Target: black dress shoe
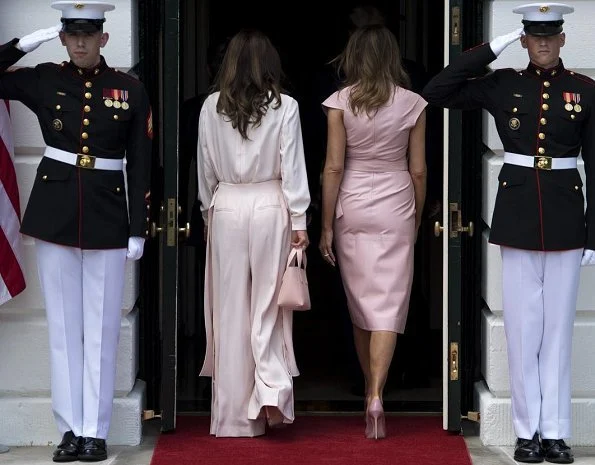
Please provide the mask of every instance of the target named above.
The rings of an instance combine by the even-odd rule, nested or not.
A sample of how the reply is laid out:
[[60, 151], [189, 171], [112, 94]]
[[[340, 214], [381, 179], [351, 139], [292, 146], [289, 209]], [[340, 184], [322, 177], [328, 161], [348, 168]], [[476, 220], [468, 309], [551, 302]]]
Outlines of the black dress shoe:
[[102, 439], [88, 437], [84, 437], [82, 440], [79, 454], [78, 455], [78, 460], [82, 461], [91, 462], [106, 460], [107, 456], [106, 441]]
[[514, 454], [514, 460], [525, 463], [540, 463], [544, 461], [544, 456], [537, 433], [530, 439], [517, 438]]
[[69, 432], [64, 433], [61, 443], [58, 445], [56, 450], [53, 454], [53, 462], [70, 462], [78, 460], [79, 450], [81, 437], [75, 436], [72, 431], [67, 431]]
[[552, 463], [566, 464], [573, 463], [574, 461], [573, 453], [570, 447], [565, 444], [564, 440], [560, 439], [542, 439], [542, 445], [544, 452], [546, 461]]

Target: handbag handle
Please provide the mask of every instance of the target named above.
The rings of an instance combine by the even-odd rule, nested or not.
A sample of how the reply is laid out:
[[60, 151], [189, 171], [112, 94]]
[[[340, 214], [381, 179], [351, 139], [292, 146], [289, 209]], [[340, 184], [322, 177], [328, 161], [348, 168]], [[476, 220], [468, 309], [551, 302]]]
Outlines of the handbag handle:
[[290, 266], [294, 258], [296, 258], [296, 267], [303, 267], [305, 271], [307, 264], [307, 260], [306, 255], [302, 248], [297, 248], [293, 247], [289, 254], [286, 268], [290, 267]]

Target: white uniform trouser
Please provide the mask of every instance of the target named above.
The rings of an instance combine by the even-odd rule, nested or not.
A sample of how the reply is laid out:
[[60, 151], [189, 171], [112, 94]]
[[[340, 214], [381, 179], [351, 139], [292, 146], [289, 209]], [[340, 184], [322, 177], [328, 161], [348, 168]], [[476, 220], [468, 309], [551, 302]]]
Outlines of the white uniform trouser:
[[60, 434], [71, 430], [77, 436], [107, 439], [112, 410], [117, 352], [120, 328], [126, 249], [87, 250], [59, 245], [37, 240], [36, 247], [39, 275], [45, 301], [49, 332], [51, 364], [51, 386], [53, 411]]
[[583, 249], [543, 252], [501, 247], [503, 267], [503, 293], [504, 325], [507, 343], [511, 392], [513, 425], [518, 438], [530, 439], [537, 431], [544, 439], [558, 439], [569, 438], [571, 434], [571, 360], [572, 338], [580, 271], [580, 263]]

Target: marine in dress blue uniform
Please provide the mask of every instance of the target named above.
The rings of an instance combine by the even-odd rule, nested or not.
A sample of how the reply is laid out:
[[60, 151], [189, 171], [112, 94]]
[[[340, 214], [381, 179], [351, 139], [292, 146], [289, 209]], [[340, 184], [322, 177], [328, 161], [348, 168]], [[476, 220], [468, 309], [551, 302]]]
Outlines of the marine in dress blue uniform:
[[[63, 438], [52, 459], [57, 462], [80, 460], [97, 461], [107, 458], [106, 440], [111, 419], [126, 259], [136, 260], [142, 256], [145, 237], [148, 233], [152, 119], [150, 104], [143, 85], [139, 81], [108, 66], [100, 52], [110, 36], [102, 31], [106, 12], [114, 9], [113, 5], [100, 1], [52, 1], [52, 7], [63, 12], [59, 26], [38, 31], [0, 46], [0, 98], [19, 100], [37, 115], [47, 147], [38, 168], [33, 188], [22, 222], [21, 232], [35, 238], [39, 272], [47, 313], [50, 343], [52, 404], [57, 425]], [[59, 36], [71, 59], [60, 64], [42, 63], [33, 68], [19, 68], [10, 72], [5, 70], [44, 42]]]
[[[571, 436], [571, 359], [572, 337], [581, 262], [592, 265], [595, 246], [595, 188], [594, 181], [595, 131], [595, 82], [588, 77], [566, 69], [558, 54], [566, 38], [562, 31], [563, 15], [573, 12], [573, 8], [559, 3], [541, 3], [520, 6], [512, 11], [523, 15], [523, 28], [465, 52], [428, 83], [422, 94], [431, 104], [456, 109], [485, 108], [494, 118], [505, 152], [490, 233], [490, 242], [501, 246], [503, 266], [503, 292], [504, 324], [507, 342], [514, 428], [518, 438], [515, 450], [515, 459], [522, 462], [540, 462], [571, 463], [574, 455], [563, 439]], [[500, 69], [483, 76], [482, 72], [505, 47], [520, 38], [523, 47], [528, 49], [530, 62], [524, 70]], [[587, 210], [584, 209], [583, 183], [577, 169], [577, 158], [581, 152], [585, 163]]]

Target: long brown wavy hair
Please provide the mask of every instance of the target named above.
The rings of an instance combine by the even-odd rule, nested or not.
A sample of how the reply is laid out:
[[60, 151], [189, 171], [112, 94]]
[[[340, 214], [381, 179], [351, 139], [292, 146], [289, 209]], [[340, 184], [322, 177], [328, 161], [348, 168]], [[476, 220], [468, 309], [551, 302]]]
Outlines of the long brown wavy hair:
[[214, 90], [220, 91], [217, 106], [217, 112], [228, 117], [232, 124], [233, 128], [238, 129], [243, 139], [248, 139], [248, 130], [250, 126], [258, 127], [271, 104], [277, 109], [281, 104], [281, 83], [282, 72], [280, 56], [266, 35], [257, 30], [244, 29], [237, 33], [230, 41], [215, 81]]
[[343, 83], [344, 87], [352, 86], [349, 97], [349, 105], [354, 114], [365, 113], [369, 116], [386, 103], [393, 97], [396, 87], [410, 88], [410, 80], [401, 63], [400, 50], [395, 36], [388, 28], [382, 25], [371, 25], [356, 29], [351, 35], [345, 48], [341, 54], [333, 60], [344, 76]]

